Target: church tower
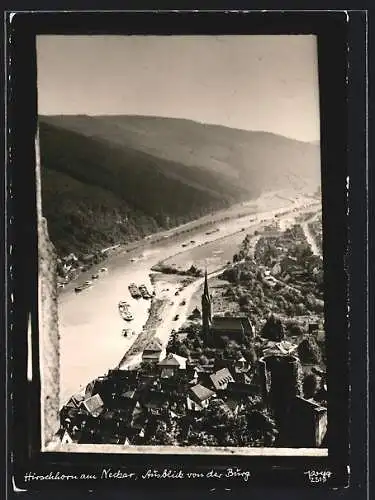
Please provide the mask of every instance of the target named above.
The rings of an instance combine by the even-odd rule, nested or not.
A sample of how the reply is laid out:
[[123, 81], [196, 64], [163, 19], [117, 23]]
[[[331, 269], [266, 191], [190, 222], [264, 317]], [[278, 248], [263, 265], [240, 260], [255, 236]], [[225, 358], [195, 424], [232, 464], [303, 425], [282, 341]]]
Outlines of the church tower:
[[207, 270], [205, 271], [204, 290], [202, 296], [202, 332], [205, 339], [209, 337], [212, 320], [212, 313], [211, 298], [209, 293], [208, 284], [207, 274]]

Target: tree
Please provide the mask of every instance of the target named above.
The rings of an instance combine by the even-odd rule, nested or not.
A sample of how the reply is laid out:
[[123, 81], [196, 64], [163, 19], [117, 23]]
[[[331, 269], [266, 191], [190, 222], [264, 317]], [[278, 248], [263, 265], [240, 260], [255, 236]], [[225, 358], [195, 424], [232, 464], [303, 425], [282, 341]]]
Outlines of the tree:
[[209, 447], [218, 446], [218, 439], [214, 436], [213, 435], [206, 432], [202, 432], [198, 434], [197, 435], [196, 444], [199, 446], [205, 446]]
[[187, 339], [190, 340], [195, 340], [197, 337], [196, 333], [193, 331], [189, 331], [187, 335]]
[[261, 446], [269, 446], [273, 444], [278, 434], [277, 426], [275, 422], [265, 410], [262, 411], [258, 410], [251, 410], [247, 415], [247, 429], [252, 441], [256, 443]]
[[165, 409], [166, 410], [162, 410], [160, 414], [150, 416], [148, 423], [147, 433], [149, 434], [149, 438], [147, 440], [147, 444], [154, 445], [176, 445], [178, 442], [181, 429], [178, 424], [178, 420], [172, 416], [169, 410]]
[[239, 345], [235, 342], [230, 340], [229, 341], [224, 350], [224, 355], [226, 359], [234, 359], [232, 360], [238, 359], [241, 349]]
[[153, 434], [148, 441], [148, 445], [164, 445], [164, 446], [176, 444], [176, 430], [173, 425], [168, 423], [164, 421], [157, 422], [156, 428]]
[[283, 325], [280, 319], [271, 314], [267, 320], [261, 331], [261, 336], [273, 341], [281, 341], [284, 337], [284, 330]]
[[243, 349], [243, 354], [246, 360], [253, 365], [257, 362], [257, 356], [255, 350], [253, 346], [252, 346], [248, 348], [244, 350]]
[[230, 341], [229, 337], [227, 336], [222, 336], [221, 339], [222, 346], [225, 348], [229, 345]]
[[209, 359], [204, 355], [201, 355], [199, 359], [199, 363], [202, 365], [207, 365], [209, 363]]
[[183, 344], [182, 343], [180, 340], [178, 340], [176, 336], [175, 336], [170, 339], [170, 340], [167, 347], [167, 351], [170, 352], [176, 353], [180, 352], [180, 350]]
[[204, 350], [200, 347], [196, 347], [198, 348], [195, 348], [195, 354], [199, 356], [200, 355], [202, 355], [203, 351]]
[[264, 291], [262, 286], [258, 283], [254, 288], [254, 295], [259, 298], [263, 303], [264, 300]]
[[176, 351], [176, 355], [177, 354], [186, 358], [189, 358], [190, 354], [190, 352], [186, 345], [185, 344], [181, 344]]
[[239, 301], [238, 301], [240, 306], [243, 306], [248, 305], [249, 301], [249, 297], [246, 295], [242, 295], [239, 297]]
[[231, 420], [230, 423], [220, 430], [220, 434], [218, 437], [219, 444], [222, 446], [248, 446], [252, 444], [250, 435], [249, 435], [247, 427], [247, 421], [245, 415], [239, 415]]
[[228, 407], [222, 399], [218, 399], [211, 402], [205, 413], [204, 419], [208, 429], [216, 429], [219, 427], [224, 427], [231, 423], [233, 419], [233, 414], [232, 410]]
[[212, 401], [206, 412], [200, 427], [201, 434], [200, 438], [205, 440], [205, 445], [208, 446], [208, 435], [214, 438], [215, 445], [224, 446], [248, 446], [253, 444], [251, 434], [248, 432], [247, 417], [246, 413], [240, 413], [237, 417], [223, 400], [219, 399]]
[[322, 354], [318, 344], [313, 336], [308, 336], [310, 337], [304, 339], [298, 346], [297, 351], [302, 364], [320, 364], [322, 360]]
[[250, 306], [248, 305], [242, 305], [240, 306], [240, 310], [243, 314], [244, 313], [248, 314], [250, 311]]
[[315, 374], [311, 373], [311, 374], [306, 375], [303, 381], [303, 393], [305, 398], [307, 399], [314, 398], [315, 395], [318, 389], [319, 385], [317, 376]]
[[266, 409], [264, 399], [260, 396], [248, 396], [245, 405], [243, 409], [243, 413], [246, 415], [255, 410], [262, 411]]
[[290, 336], [299, 336], [303, 334], [303, 330], [299, 324], [295, 321], [289, 321], [287, 325], [287, 329]]
[[295, 309], [296, 311], [296, 315], [298, 316], [302, 316], [306, 315], [307, 309], [306, 311], [306, 306], [301, 302], [297, 304], [296, 305]]
[[145, 375], [151, 375], [155, 373], [155, 364], [150, 361], [143, 361], [140, 366], [140, 371]]
[[195, 349], [200, 348], [204, 347], [203, 346], [203, 342], [200, 338], [196, 336], [194, 340], [193, 345]]

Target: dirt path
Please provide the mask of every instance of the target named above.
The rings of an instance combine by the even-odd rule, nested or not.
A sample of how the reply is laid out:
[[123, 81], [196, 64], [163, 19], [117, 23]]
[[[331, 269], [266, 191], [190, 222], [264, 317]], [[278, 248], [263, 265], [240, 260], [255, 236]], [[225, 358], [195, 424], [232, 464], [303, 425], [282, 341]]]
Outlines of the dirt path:
[[143, 351], [147, 345], [156, 334], [159, 326], [164, 320], [164, 316], [167, 305], [167, 300], [163, 299], [153, 299], [150, 310], [149, 317], [142, 331], [138, 336], [132, 345], [122, 358], [118, 365], [119, 369], [126, 367], [128, 362], [134, 358], [137, 358]]

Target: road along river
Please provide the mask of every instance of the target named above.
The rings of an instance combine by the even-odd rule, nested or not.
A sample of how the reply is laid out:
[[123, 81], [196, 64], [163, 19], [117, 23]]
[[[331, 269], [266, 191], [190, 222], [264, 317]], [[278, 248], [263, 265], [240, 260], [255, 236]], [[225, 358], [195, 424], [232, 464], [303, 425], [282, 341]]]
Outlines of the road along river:
[[[187, 234], [177, 235], [173, 233], [156, 241], [147, 241], [133, 250], [125, 250], [112, 257], [106, 264], [108, 272], [102, 274], [93, 287], [76, 294], [73, 287], [90, 278], [96, 269], [64, 289], [59, 297], [60, 365], [60, 403], [64, 404], [71, 395], [81, 390], [92, 380], [118, 365], [126, 352], [141, 332], [148, 318], [150, 301], [142, 299], [137, 300], [132, 298], [127, 287], [132, 281], [139, 285], [143, 282], [152, 291], [150, 278], [151, 268], [160, 261], [178, 255], [181, 262], [181, 251], [186, 252], [186, 262], [190, 263], [189, 256], [194, 249], [199, 247], [199, 260], [206, 258], [211, 265], [209, 272], [223, 266], [223, 260], [213, 255], [214, 241], [218, 242], [218, 249], [224, 241], [229, 256], [234, 254], [245, 235], [241, 230], [245, 228], [253, 230], [260, 228], [277, 214], [292, 208], [299, 210], [314, 205], [314, 200], [302, 198], [294, 204], [285, 199], [279, 198], [272, 209], [249, 217], [249, 212], [241, 218], [236, 210], [234, 218], [217, 223], [207, 231], [207, 227], [198, 226]], [[186, 301], [186, 312], [190, 298], [201, 284], [199, 280], [193, 283], [181, 291], [181, 296], [174, 296], [178, 285], [172, 286], [167, 282], [158, 280], [155, 290], [157, 296], [169, 300], [170, 307], [163, 318], [163, 326], [157, 333], [163, 340], [167, 339], [171, 328], [177, 329], [185, 319], [184, 309], [178, 309], [182, 299]], [[134, 320], [128, 323], [121, 319], [118, 310], [119, 300], [126, 300], [131, 306]], [[125, 338], [122, 334], [123, 328], [130, 328], [135, 334]], [[180, 316], [178, 322], [173, 319], [178, 310]], [[189, 246], [182, 247], [187, 241]], [[217, 228], [218, 232], [210, 232]]]
[[318, 246], [313, 235], [310, 230], [309, 225], [309, 223], [313, 222], [318, 216], [322, 212], [318, 212], [313, 216], [302, 224], [302, 227], [304, 231], [307, 240], [310, 245], [312, 250], [315, 255], [322, 257], [322, 252]]

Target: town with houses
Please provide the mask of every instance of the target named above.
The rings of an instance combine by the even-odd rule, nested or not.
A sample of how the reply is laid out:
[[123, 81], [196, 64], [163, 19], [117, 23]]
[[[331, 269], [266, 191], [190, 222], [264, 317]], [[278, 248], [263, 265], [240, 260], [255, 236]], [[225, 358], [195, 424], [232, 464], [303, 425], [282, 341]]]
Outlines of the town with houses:
[[[327, 391], [324, 316], [322, 241], [322, 219], [319, 213], [302, 213], [288, 228], [281, 227], [277, 217], [259, 233], [245, 237], [238, 251], [220, 274], [213, 279], [205, 269], [196, 269], [196, 276], [202, 276], [203, 287], [200, 291], [200, 303], [190, 311], [188, 319], [177, 331], [172, 330], [166, 342], [155, 335], [142, 344], [141, 361], [134, 366], [114, 368], [89, 383], [84, 391], [71, 397], [60, 410], [60, 427], [58, 434], [62, 444], [109, 444], [131, 446], [230, 447], [257, 447], [314, 448], [327, 446]], [[59, 262], [59, 282], [66, 281], [78, 266], [76, 257], [71, 255]], [[148, 290], [144, 291], [153, 304], [157, 299]], [[92, 255], [85, 260], [99, 263], [98, 258]]]

